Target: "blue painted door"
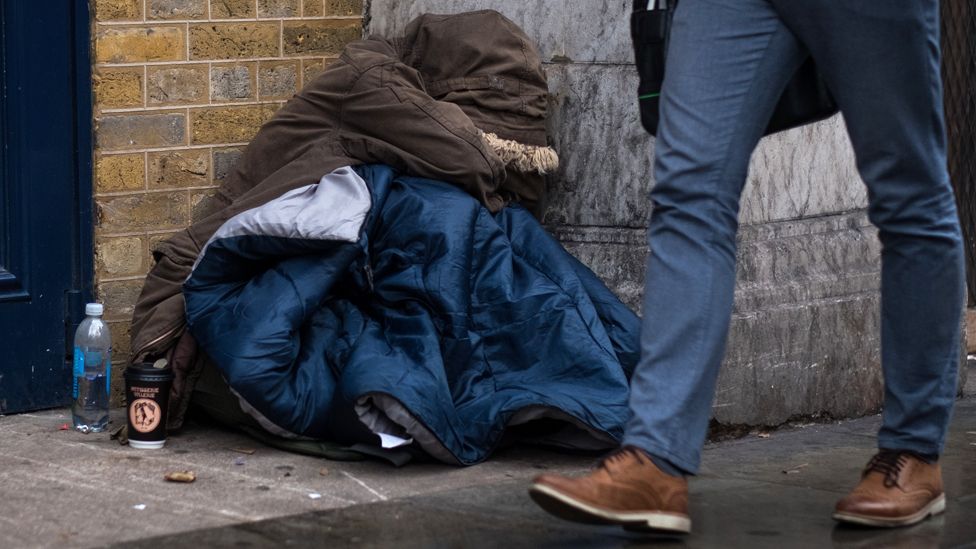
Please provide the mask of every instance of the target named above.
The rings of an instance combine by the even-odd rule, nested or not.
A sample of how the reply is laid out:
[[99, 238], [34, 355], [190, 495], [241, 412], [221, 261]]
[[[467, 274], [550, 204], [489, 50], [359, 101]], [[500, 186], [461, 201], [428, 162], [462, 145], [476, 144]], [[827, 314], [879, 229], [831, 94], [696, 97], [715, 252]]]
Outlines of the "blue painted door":
[[52, 2], [0, 0], [0, 414], [59, 406], [70, 402], [71, 373], [68, 350], [73, 325], [78, 321], [78, 310], [90, 293], [92, 252], [91, 235], [91, 102], [88, 48], [89, 44], [87, 0], [61, 0]]

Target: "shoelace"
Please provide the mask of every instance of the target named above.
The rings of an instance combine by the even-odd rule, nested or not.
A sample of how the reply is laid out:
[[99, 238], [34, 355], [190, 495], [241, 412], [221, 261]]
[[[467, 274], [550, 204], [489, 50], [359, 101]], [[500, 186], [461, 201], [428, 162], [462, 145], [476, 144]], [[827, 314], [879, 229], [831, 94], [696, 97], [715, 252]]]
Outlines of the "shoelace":
[[631, 446], [626, 446], [617, 449], [609, 454], [601, 460], [600, 467], [612, 471], [625, 462], [631, 456], [635, 458], [642, 464], [648, 463], [650, 459], [643, 451]]
[[865, 468], [863, 474], [865, 475], [871, 472], [877, 472], [884, 475], [884, 487], [891, 488], [898, 484], [898, 478], [902, 469], [907, 462], [907, 457], [911, 453], [899, 451], [890, 451], [882, 450], [877, 453], [869, 462]]

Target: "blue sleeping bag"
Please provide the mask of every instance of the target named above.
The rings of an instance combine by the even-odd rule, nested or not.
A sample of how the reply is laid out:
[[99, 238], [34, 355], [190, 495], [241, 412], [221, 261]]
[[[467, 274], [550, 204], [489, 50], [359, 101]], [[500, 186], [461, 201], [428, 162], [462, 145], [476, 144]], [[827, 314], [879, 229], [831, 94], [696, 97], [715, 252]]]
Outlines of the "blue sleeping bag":
[[612, 447], [621, 438], [627, 415], [628, 380], [638, 358], [639, 320], [593, 273], [563, 249], [525, 209], [513, 205], [493, 215], [464, 191], [447, 183], [399, 175], [385, 165], [338, 169], [318, 182], [229, 219], [206, 245], [184, 286], [188, 327], [200, 346], [214, 362], [245, 409], [273, 433], [326, 439], [334, 436], [336, 417], [355, 418], [375, 434], [415, 444], [446, 463], [473, 464], [486, 458], [511, 426], [546, 418], [562, 424], [543, 442], [590, 449]]

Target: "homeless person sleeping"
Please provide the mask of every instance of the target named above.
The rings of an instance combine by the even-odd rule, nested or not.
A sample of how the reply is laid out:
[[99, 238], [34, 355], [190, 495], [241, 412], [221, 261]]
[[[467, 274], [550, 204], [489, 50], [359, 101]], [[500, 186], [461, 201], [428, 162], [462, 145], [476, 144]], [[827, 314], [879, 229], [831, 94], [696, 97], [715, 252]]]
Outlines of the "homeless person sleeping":
[[501, 445], [518, 438], [556, 446], [594, 450], [615, 447], [628, 417], [628, 379], [638, 357], [638, 318], [587, 268], [565, 251], [530, 214], [542, 206], [545, 173], [559, 162], [546, 140], [547, 85], [537, 49], [520, 29], [495, 11], [482, 11], [450, 16], [424, 15], [413, 21], [400, 39], [371, 38], [349, 44], [336, 62], [291, 100], [259, 132], [207, 208], [207, 217], [155, 247], [153, 267], [137, 304], [132, 325], [133, 362], [166, 357], [175, 370], [169, 428], [180, 427], [190, 403], [275, 445], [335, 457], [353, 457], [348, 448], [402, 462], [403, 455], [427, 455], [448, 464], [467, 465], [482, 461]]

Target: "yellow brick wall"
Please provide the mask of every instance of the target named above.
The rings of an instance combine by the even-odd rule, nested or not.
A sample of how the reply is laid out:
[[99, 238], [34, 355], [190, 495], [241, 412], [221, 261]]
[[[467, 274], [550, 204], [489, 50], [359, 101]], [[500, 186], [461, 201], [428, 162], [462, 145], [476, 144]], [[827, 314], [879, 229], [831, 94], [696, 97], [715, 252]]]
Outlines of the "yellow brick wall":
[[[96, 294], [106, 307], [106, 317], [111, 326], [117, 366], [122, 364], [129, 352], [129, 320], [144, 277], [152, 263], [150, 251], [153, 245], [194, 221], [198, 203], [214, 191], [256, 131], [291, 96], [336, 57], [346, 43], [361, 36], [363, 0], [92, 0], [95, 114]], [[115, 367], [113, 385], [118, 396], [121, 368]]]

